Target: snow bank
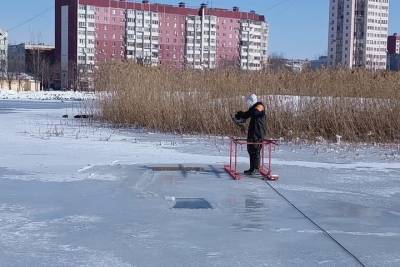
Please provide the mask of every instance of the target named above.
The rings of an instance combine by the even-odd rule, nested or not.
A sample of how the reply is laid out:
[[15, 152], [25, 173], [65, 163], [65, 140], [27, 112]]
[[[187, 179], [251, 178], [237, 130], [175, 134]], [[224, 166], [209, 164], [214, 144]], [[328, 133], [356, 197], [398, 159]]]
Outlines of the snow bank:
[[0, 100], [24, 100], [47, 101], [61, 100], [66, 101], [76, 101], [93, 100], [96, 98], [96, 94], [93, 92], [85, 92], [63, 91], [36, 91], [16, 92], [18, 91], [0, 89]]

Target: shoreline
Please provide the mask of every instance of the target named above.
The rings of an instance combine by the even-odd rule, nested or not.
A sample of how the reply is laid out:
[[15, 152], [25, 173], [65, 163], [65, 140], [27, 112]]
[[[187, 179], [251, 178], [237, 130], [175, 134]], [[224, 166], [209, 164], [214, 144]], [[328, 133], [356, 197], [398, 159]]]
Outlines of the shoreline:
[[80, 101], [93, 100], [97, 99], [97, 98], [94, 92], [64, 91], [17, 91], [4, 89], [0, 89], [0, 100], [4, 100], [31, 101]]

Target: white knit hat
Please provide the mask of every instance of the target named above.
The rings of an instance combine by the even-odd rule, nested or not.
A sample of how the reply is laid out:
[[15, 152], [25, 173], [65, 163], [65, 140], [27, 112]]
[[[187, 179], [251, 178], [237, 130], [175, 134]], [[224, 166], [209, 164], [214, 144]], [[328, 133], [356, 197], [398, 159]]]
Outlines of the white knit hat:
[[257, 96], [254, 94], [252, 94], [246, 98], [246, 102], [249, 108], [256, 104], [258, 101]]

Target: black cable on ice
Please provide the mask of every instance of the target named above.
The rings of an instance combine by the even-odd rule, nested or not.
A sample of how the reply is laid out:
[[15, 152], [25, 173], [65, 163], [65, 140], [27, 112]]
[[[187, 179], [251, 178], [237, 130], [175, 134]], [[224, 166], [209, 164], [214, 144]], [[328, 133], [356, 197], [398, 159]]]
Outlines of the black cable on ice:
[[288, 199], [274, 187], [272, 186], [270, 182], [266, 181], [266, 182], [271, 189], [275, 192], [282, 198], [290, 205], [306, 218], [308, 220], [321, 231], [333, 241], [340, 247], [349, 255], [361, 265], [359, 266], [366, 267], [366, 265], [356, 256], [346, 248], [338, 241], [328, 232], [324, 229], [321, 226], [308, 216], [296, 206]]

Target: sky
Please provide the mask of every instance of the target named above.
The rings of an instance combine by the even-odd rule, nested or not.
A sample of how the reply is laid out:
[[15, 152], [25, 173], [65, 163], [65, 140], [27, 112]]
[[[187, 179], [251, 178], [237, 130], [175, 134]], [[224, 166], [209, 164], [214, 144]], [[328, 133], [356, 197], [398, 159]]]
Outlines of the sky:
[[[214, 7], [230, 8], [237, 5], [243, 11], [256, 10], [257, 13], [265, 15], [270, 27], [270, 54], [274, 54], [283, 56], [287, 58], [310, 59], [316, 58], [327, 53], [328, 23], [329, 0], [186, 0], [187, 5], [192, 6], [199, 6], [203, 1]], [[54, 43], [54, 6], [55, 0], [15, 0], [9, 1], [1, 0], [0, 11], [0, 29], [10, 29], [47, 9], [47, 11], [28, 23], [9, 32], [9, 38], [11, 43], [31, 42], [42, 42], [52, 44]], [[391, 12], [390, 17], [390, 27], [389, 34], [400, 31], [400, 0], [391, 0], [390, 7]], [[171, 4], [177, 4], [181, 0], [152, 0], [152, 2]]]

